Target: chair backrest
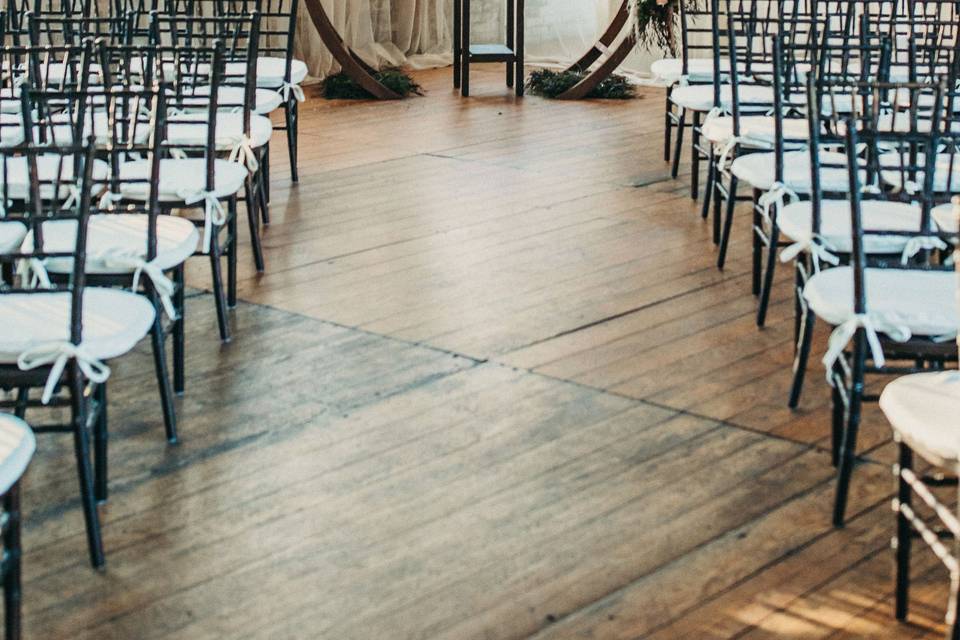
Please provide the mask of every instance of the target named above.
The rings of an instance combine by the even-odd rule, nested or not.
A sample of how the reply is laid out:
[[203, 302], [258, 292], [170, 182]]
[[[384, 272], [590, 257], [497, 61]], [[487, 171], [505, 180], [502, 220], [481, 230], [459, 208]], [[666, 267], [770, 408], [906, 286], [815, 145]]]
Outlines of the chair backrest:
[[[30, 294], [53, 291], [70, 293], [69, 341], [78, 346], [82, 340], [82, 303], [85, 280], [86, 232], [90, 210], [95, 146], [91, 140], [84, 144], [61, 146], [23, 144], [16, 148], [0, 148], [0, 197], [5, 204], [3, 220], [22, 222], [30, 231], [32, 241], [15, 252], [0, 255], [0, 263], [13, 266], [32, 265], [36, 268], [46, 259], [67, 258], [73, 261], [73, 272], [63, 282], [43, 282], [43, 288], [38, 288], [28, 275], [30, 270], [18, 269], [19, 275], [10, 283], [0, 288], [0, 295], [15, 293]], [[58, 220], [73, 221], [76, 225], [75, 244], [67, 250], [48, 248], [44, 241], [44, 224]]]
[[69, 14], [36, 14], [31, 12], [26, 15], [27, 32], [30, 44], [36, 46], [40, 45], [79, 44], [86, 39], [104, 39], [117, 43], [129, 42], [132, 36], [133, 12], [117, 17], [81, 16]]

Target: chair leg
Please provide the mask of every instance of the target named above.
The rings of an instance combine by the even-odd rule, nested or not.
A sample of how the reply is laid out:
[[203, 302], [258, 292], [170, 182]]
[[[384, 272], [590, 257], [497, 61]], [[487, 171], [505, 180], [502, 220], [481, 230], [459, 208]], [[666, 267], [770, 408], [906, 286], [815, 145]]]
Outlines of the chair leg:
[[726, 213], [721, 236], [719, 252], [717, 265], [720, 270], [723, 270], [729, 243], [733, 221], [734, 211], [736, 204], [738, 180], [735, 176], [731, 176], [731, 179], [726, 204]]
[[686, 114], [682, 107], [680, 111], [679, 121], [677, 125], [676, 140], [674, 151], [674, 155], [672, 159], [671, 177], [675, 180], [678, 176], [680, 159], [682, 151], [683, 136], [685, 125], [685, 120]]
[[[252, 250], [257, 271], [261, 273], [264, 271], [264, 262], [260, 237], [259, 226], [260, 219], [258, 209], [262, 203], [259, 183], [252, 177], [248, 177], [244, 185], [247, 216]], [[235, 306], [235, 300], [233, 300], [230, 306]]]
[[93, 428], [94, 460], [94, 495], [98, 503], [106, 502], [108, 498], [108, 427], [107, 404], [107, 386], [105, 382], [97, 385], [94, 397], [98, 412]]
[[93, 474], [90, 457], [91, 453], [87, 423], [86, 401], [84, 397], [84, 386], [81, 372], [75, 360], [68, 365], [69, 370], [72, 420], [72, 427], [74, 438], [74, 446], [82, 504], [86, 527], [86, 533], [91, 564], [94, 568], [101, 569], [105, 566], [105, 562], [99, 516], [94, 493]]
[[834, 467], [839, 467], [840, 461], [840, 455], [842, 444], [844, 431], [845, 407], [842, 393], [836, 385], [831, 389], [831, 462]]
[[714, 172], [712, 185], [713, 191], [712, 200], [713, 198], [713, 243], [718, 246], [721, 240], [722, 226], [723, 199], [720, 190], [722, 175], [715, 162], [713, 162]]
[[174, 271], [174, 280], [176, 288], [174, 303], [179, 317], [173, 323], [173, 366], [174, 392], [181, 396], [185, 390], [185, 290], [184, 265], [180, 264]]
[[228, 219], [227, 224], [228, 232], [227, 261], [227, 299], [228, 307], [232, 309], [236, 307], [237, 301], [237, 259], [238, 235], [237, 230], [238, 226], [237, 213], [238, 209], [237, 200], [237, 196], [232, 196], [228, 203]]
[[806, 309], [802, 314], [800, 334], [793, 367], [793, 375], [788, 404], [789, 408], [793, 409], [797, 408], [801, 395], [810, 354], [815, 321], [815, 315]]
[[700, 125], [701, 113], [696, 110], [693, 114], [691, 137], [691, 199], [697, 200], [699, 193], [700, 165], [701, 155], [698, 149], [700, 142]]
[[154, 292], [150, 292], [156, 311], [154, 323], [151, 333], [151, 338], [155, 369], [155, 373], [158, 384], [167, 441], [172, 444], [177, 442], [177, 421], [175, 408], [173, 402], [173, 391], [170, 382], [166, 350], [166, 343], [161, 314], [162, 308]]
[[777, 260], [777, 247], [779, 240], [779, 231], [775, 215], [774, 216], [768, 240], [766, 268], [764, 272], [756, 322], [758, 327], [764, 327], [774, 278]]
[[[897, 508], [896, 561], [896, 576], [895, 611], [896, 619], [902, 621], [907, 618], [908, 610], [908, 604], [910, 559], [912, 536], [912, 526], [901, 510]], [[910, 506], [911, 502], [911, 489], [908, 483], [903, 478], [902, 473], [898, 473], [898, 504]], [[908, 445], [900, 441], [899, 446], [899, 472], [912, 469], [912, 452]]]
[[[262, 177], [264, 194], [266, 202], [270, 203], [270, 143], [268, 142], [264, 147], [264, 151], [262, 155], [260, 168]], [[270, 224], [268, 209], [261, 209], [262, 222], [265, 226]]]
[[758, 209], [758, 191], [754, 188], [752, 205], [753, 215], [753, 226], [751, 233], [753, 239], [752, 246], [752, 291], [753, 295], [758, 296], [761, 291], [762, 265], [763, 263], [763, 243], [756, 229], [761, 228], [763, 223], [762, 216]]
[[673, 110], [673, 106], [671, 100], [672, 86], [666, 90], [665, 107], [664, 149], [664, 162], [670, 162], [671, 158], [671, 145], [673, 122], [671, 117]]
[[223, 285], [221, 257], [220, 235], [220, 226], [214, 225], [212, 231], [212, 238], [209, 255], [210, 260], [213, 291], [215, 300], [220, 337], [223, 342], [229, 342], [231, 338], [227, 314], [227, 303]]
[[710, 144], [710, 157], [708, 163], [708, 169], [706, 179], [706, 184], [704, 190], [704, 195], [701, 210], [701, 217], [704, 221], [708, 218], [714, 189], [714, 182], [716, 171], [713, 152], [713, 146]]
[[845, 428], [844, 427], [839, 455], [839, 464], [833, 518], [833, 525], [841, 528], [845, 522], [845, 514], [848, 500], [850, 483], [856, 460], [856, 447], [860, 422], [860, 414], [862, 398], [862, 383], [855, 380], [850, 387]]
[[299, 181], [297, 164], [298, 158], [298, 103], [296, 99], [292, 97], [287, 100], [284, 108], [291, 176], [292, 182], [296, 183]]
[[3, 508], [7, 516], [7, 527], [3, 535], [3, 545], [8, 562], [4, 578], [4, 616], [5, 640], [19, 640], [21, 636], [21, 553], [21, 524], [19, 488], [19, 480], [9, 490], [3, 498]]

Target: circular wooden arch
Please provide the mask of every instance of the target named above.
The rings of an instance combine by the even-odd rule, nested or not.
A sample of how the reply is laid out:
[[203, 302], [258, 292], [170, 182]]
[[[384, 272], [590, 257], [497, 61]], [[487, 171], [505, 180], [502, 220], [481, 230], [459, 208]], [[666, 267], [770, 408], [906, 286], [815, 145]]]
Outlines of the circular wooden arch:
[[[636, 38], [630, 18], [629, 0], [623, 0], [609, 27], [587, 53], [565, 70], [569, 72], [586, 73], [585, 77], [575, 85], [557, 97], [560, 99], [581, 99], [585, 97], [614, 72], [624, 61], [636, 45]], [[625, 28], [629, 30], [615, 50], [611, 51], [610, 48]], [[602, 62], [591, 70], [592, 66], [605, 54], [609, 54]]]
[[346, 45], [331, 21], [319, 0], [305, 0], [305, 4], [311, 17], [312, 21], [324, 44], [341, 67], [343, 72], [360, 86], [376, 98], [381, 99], [400, 99], [402, 96], [385, 86], [376, 79], [374, 70]]
[[[620, 66], [637, 44], [630, 19], [629, 0], [623, 0], [611, 23], [595, 44], [577, 61], [566, 70], [587, 74], [581, 81], [560, 95], [558, 99], [580, 99], [585, 97]], [[376, 79], [374, 70], [346, 45], [331, 21], [319, 0], [304, 0], [313, 23], [325, 45], [340, 65], [344, 73], [374, 97], [380, 99], [398, 99], [402, 97], [384, 85]], [[625, 29], [630, 29], [614, 51], [609, 49]], [[602, 62], [591, 70], [592, 66], [605, 54], [609, 54]]]

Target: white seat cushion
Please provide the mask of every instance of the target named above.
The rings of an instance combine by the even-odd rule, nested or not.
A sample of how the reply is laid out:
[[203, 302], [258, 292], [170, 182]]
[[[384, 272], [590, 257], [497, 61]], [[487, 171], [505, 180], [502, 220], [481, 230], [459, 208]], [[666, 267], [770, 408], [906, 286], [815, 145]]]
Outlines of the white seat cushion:
[[[960, 325], [960, 314], [957, 307], [957, 275], [947, 271], [928, 271], [897, 269], [867, 269], [865, 274], [867, 311], [877, 330], [883, 332], [886, 326], [908, 331], [910, 335], [936, 337], [954, 335]], [[853, 285], [854, 274], [852, 267], [836, 267], [814, 274], [804, 288], [804, 296], [815, 314], [831, 325], [838, 326], [852, 317], [854, 300]]]
[[[69, 195], [69, 184], [73, 184], [73, 163], [69, 157], [56, 154], [41, 154], [36, 157], [38, 178], [41, 182], [41, 196], [48, 199], [53, 196], [53, 180], [59, 176], [61, 183], [58, 197], [62, 199]], [[30, 184], [27, 159], [23, 155], [14, 157], [6, 157], [4, 161], [0, 161], [0, 184], [7, 183], [7, 193], [10, 198], [22, 199], [28, 197]], [[110, 167], [105, 161], [95, 160], [91, 171], [94, 180], [101, 181], [109, 177]]]
[[[202, 146], [206, 144], [207, 130], [206, 113], [187, 113], [170, 116], [167, 127], [167, 143], [172, 145], [191, 146]], [[218, 151], [230, 151], [243, 138], [243, 115], [239, 113], [218, 112], [216, 124], [216, 146]], [[272, 123], [266, 116], [251, 114], [250, 127], [250, 138], [255, 149], [268, 143], [272, 134]]]
[[35, 437], [30, 427], [23, 421], [9, 414], [0, 414], [0, 495], [7, 493], [12, 486], [22, 477], [35, 451]]
[[[204, 192], [206, 183], [206, 164], [203, 158], [161, 159], [160, 174], [160, 200], [166, 202], [179, 202], [190, 196]], [[233, 196], [243, 188], [248, 172], [244, 165], [226, 160], [217, 159], [214, 164], [215, 176], [213, 193], [218, 197], [223, 198]], [[145, 160], [122, 163], [119, 173], [121, 180], [147, 180], [150, 175], [150, 164]], [[148, 197], [148, 186], [144, 183], [120, 182], [121, 193], [124, 197], [134, 200], [142, 200]]]
[[16, 221], [0, 221], [0, 254], [5, 254], [17, 251], [20, 247], [27, 233], [26, 225]]
[[949, 463], [955, 465], [960, 461], [960, 422], [957, 418], [960, 413], [960, 371], [945, 371], [907, 375], [894, 380], [886, 386], [880, 397], [880, 406], [893, 428], [912, 449], [934, 464]]
[[[279, 57], [259, 57], [257, 61], [257, 86], [267, 88], [279, 88], [283, 82], [286, 60]], [[308, 71], [307, 66], [303, 61], [292, 59], [290, 84], [300, 84], [307, 76]]]
[[[653, 62], [650, 69], [652, 75], [661, 80], [672, 83], [681, 80], [683, 76], [683, 65], [682, 60], [674, 58], [667, 58]], [[687, 78], [696, 81], [710, 81], [714, 74], [713, 58], [691, 58], [688, 63], [688, 71]], [[729, 58], [720, 58], [720, 73], [729, 73]]]
[[0, 146], [5, 147], [17, 146], [25, 141], [24, 132], [22, 122], [22, 117], [20, 113], [9, 113], [0, 111]]
[[[769, 190], [775, 182], [775, 167], [774, 154], [770, 153], [756, 153], [738, 156], [732, 163], [731, 171], [737, 178], [760, 190]], [[783, 160], [783, 184], [796, 193], [804, 194], [809, 193], [811, 178], [810, 156], [808, 151], [786, 151]], [[820, 177], [822, 190], [827, 193], [833, 192], [844, 193], [849, 190], [848, 171], [838, 168], [825, 168], [821, 166]], [[831, 152], [820, 152], [821, 161], [829, 164], [846, 163], [846, 154]]]
[[[671, 101], [681, 107], [695, 111], [710, 111], [714, 105], [714, 92], [712, 83], [676, 87], [671, 93]], [[738, 93], [742, 109], [746, 111], [767, 111], [773, 104], [773, 96], [772, 89], [768, 87], [755, 85], [743, 85]], [[729, 85], [723, 85], [720, 89], [720, 107], [727, 111], [732, 110], [732, 93]]]
[[[864, 228], [872, 230], [900, 230], [915, 231], [920, 229], [921, 208], [907, 203], [873, 200], [861, 201], [861, 214]], [[819, 235], [829, 250], [842, 253], [852, 252], [851, 206], [848, 200], [821, 200], [821, 229]], [[809, 200], [793, 202], [785, 206], [777, 216], [777, 222], [782, 233], [795, 242], [807, 243], [811, 240], [812, 214], [812, 204]], [[867, 234], [864, 239], [866, 253], [877, 254], [902, 253], [910, 237]]]
[[[925, 160], [922, 155], [912, 162], [904, 155], [896, 153], [886, 153], [879, 156], [879, 163], [881, 167], [889, 167], [895, 170], [881, 171], [881, 178], [888, 184], [895, 188], [901, 188], [901, 181], [905, 176], [907, 182], [912, 181], [906, 170], [910, 167], [921, 167], [925, 165]], [[945, 153], [937, 155], [934, 174], [934, 190], [943, 192], [949, 190], [953, 192], [960, 191], [960, 157]], [[924, 176], [923, 172], [915, 171], [913, 180], [918, 188], [923, 185]], [[903, 174], [898, 170], [902, 167], [906, 168]]]
[[[743, 116], [740, 120], [740, 136], [743, 144], [772, 145], [775, 139], [775, 119], [771, 116]], [[709, 119], [705, 124], [702, 131], [705, 138], [713, 144], [724, 144], [733, 137], [734, 121], [733, 116], [720, 116]], [[809, 131], [806, 120], [796, 119], [784, 119], [783, 124], [783, 135], [787, 148], [796, 148], [799, 140], [807, 140]], [[788, 141], [794, 141], [791, 145]]]
[[[119, 119], [115, 122], [116, 132], [111, 131], [109, 115], [103, 111], [97, 111], [92, 114], [86, 113], [83, 137], [94, 136], [96, 145], [104, 146], [116, 139], [118, 143], [125, 143], [144, 144], [148, 141], [152, 129], [148, 120], [144, 118], [133, 121], [124, 122]], [[68, 145], [73, 143], [73, 128], [65, 114], [57, 114], [51, 120], [52, 124], [46, 127], [45, 133], [48, 141], [61, 145]], [[34, 139], [39, 140], [39, 127], [35, 127]]]
[[[82, 346], [91, 357], [101, 360], [117, 357], [129, 352], [149, 331], [154, 321], [155, 313], [153, 306], [146, 297], [127, 291], [106, 288], [88, 287], [84, 289], [83, 308], [83, 335]], [[49, 343], [68, 341], [71, 307], [71, 294], [67, 292], [11, 294], [0, 295], [0, 325], [5, 328], [0, 334], [0, 363], [16, 363], [20, 354], [29, 349]]]
[[[256, 88], [254, 113], [261, 115], [269, 114], [281, 105], [283, 101], [282, 97], [276, 89]], [[244, 102], [245, 91], [243, 87], [235, 86], [221, 86], [217, 94], [218, 105], [232, 105], [238, 107]], [[195, 94], [201, 96], [209, 96], [210, 86], [196, 88]], [[206, 100], [198, 100], [198, 108], [206, 108]], [[186, 97], [183, 102], [189, 107], [191, 99]]]
[[938, 227], [942, 230], [949, 233], [955, 233], [960, 231], [960, 209], [955, 205], [951, 203], [947, 203], [933, 208], [931, 214]]
[[[86, 272], [93, 274], [132, 273], [136, 267], [118, 267], [115, 262], [105, 262], [104, 256], [117, 255], [146, 259], [148, 215], [143, 214], [98, 214], [90, 217], [87, 232], [87, 249]], [[157, 219], [157, 254], [152, 263], [162, 270], [168, 270], [185, 262], [198, 247], [199, 234], [194, 224], [189, 220], [169, 215], [159, 215]], [[45, 252], [72, 252], [75, 248], [76, 220], [47, 221], [43, 226]], [[69, 258], [47, 258], [44, 263], [48, 272], [59, 273], [70, 273], [73, 268], [73, 260]]]

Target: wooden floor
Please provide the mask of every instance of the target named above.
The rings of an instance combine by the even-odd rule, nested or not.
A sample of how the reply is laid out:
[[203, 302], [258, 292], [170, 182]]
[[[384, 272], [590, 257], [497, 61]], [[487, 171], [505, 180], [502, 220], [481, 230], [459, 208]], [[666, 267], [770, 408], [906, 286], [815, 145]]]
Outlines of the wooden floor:
[[[300, 184], [290, 187], [283, 141], [274, 141], [272, 225], [264, 232], [268, 272], [256, 275], [245, 245], [233, 343], [218, 344], [210, 296], [194, 296], [188, 306], [188, 392], [180, 403], [182, 445], [165, 445], [147, 346], [116, 364], [111, 386], [111, 500], [103, 509], [109, 569], [101, 575], [88, 568], [68, 439], [45, 435], [25, 484], [25, 612], [29, 639], [491, 639], [932, 638], [941, 633], [948, 578], [930, 553], [917, 550], [911, 625], [895, 624], [891, 612], [890, 431], [874, 408], [867, 412], [862, 447], [868, 460], [856, 474], [848, 528], [836, 531], [829, 523], [833, 473], [826, 450], [829, 398], [817, 363], [800, 411], [786, 410], [793, 315], [789, 281], [780, 277], [766, 330], [756, 330], [748, 277], [748, 228], [740, 220], [727, 271], [718, 273], [708, 229], [688, 195], [688, 175], [672, 182], [662, 158], [662, 92], [649, 88], [634, 102], [562, 103], [508, 96], [498, 69], [476, 73], [473, 98], [461, 99], [451, 91], [449, 69], [418, 73], [428, 95], [394, 103], [334, 103], [311, 95], [302, 112]], [[193, 286], [208, 285], [201, 261], [189, 275]]]

